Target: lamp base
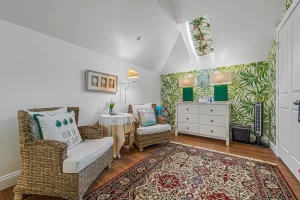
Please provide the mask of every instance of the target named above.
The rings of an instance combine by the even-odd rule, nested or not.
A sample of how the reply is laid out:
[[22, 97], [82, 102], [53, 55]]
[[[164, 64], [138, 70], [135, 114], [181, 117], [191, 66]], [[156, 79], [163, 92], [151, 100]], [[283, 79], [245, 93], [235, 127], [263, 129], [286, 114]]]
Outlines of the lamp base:
[[214, 101], [228, 101], [228, 85], [214, 85]]
[[184, 102], [194, 102], [194, 100], [193, 87], [188, 87], [190, 88], [183, 88], [183, 98], [182, 98]]

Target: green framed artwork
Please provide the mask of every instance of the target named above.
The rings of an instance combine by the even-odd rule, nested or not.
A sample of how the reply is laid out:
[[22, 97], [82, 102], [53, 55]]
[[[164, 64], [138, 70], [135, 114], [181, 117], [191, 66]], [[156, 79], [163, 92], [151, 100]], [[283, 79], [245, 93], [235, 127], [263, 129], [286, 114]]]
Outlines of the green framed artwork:
[[183, 101], [192, 101], [192, 102], [194, 101], [193, 88], [194, 87], [191, 87], [187, 88], [183, 88]]

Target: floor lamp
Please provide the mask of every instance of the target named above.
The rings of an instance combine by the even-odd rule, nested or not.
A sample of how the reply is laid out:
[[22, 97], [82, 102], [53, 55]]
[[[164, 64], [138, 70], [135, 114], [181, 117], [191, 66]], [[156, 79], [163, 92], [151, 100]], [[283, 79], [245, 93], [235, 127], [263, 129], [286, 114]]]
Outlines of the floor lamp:
[[136, 69], [132, 68], [130, 69], [129, 70], [127, 76], [128, 79], [131, 79], [131, 81], [120, 82], [119, 84], [121, 85], [121, 90], [124, 90], [125, 92], [125, 109], [126, 111], [127, 101], [126, 103], [127, 95], [127, 91], [129, 90], [129, 86], [130, 84], [135, 82], [134, 78], [135, 80], [135, 78], [139, 78], [138, 73], [134, 70]]

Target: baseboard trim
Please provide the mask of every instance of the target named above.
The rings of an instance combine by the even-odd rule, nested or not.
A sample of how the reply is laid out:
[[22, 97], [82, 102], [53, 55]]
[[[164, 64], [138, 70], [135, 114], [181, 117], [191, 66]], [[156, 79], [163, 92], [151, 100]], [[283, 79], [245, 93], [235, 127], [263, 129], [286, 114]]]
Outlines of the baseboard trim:
[[0, 191], [15, 185], [17, 184], [17, 181], [19, 177], [21, 171], [19, 171], [21, 170], [14, 172], [1, 177], [0, 178]]
[[269, 143], [269, 145], [274, 154], [277, 156], [277, 150], [275, 149], [277, 149], [275, 144], [270, 140]]

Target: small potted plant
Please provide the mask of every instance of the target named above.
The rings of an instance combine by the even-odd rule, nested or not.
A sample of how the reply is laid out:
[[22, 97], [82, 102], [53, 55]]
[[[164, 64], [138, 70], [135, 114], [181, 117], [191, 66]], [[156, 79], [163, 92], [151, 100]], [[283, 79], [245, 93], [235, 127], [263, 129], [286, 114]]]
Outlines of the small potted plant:
[[114, 109], [115, 103], [111, 98], [110, 102], [106, 102], [108, 103], [109, 113], [110, 115], [114, 113]]

